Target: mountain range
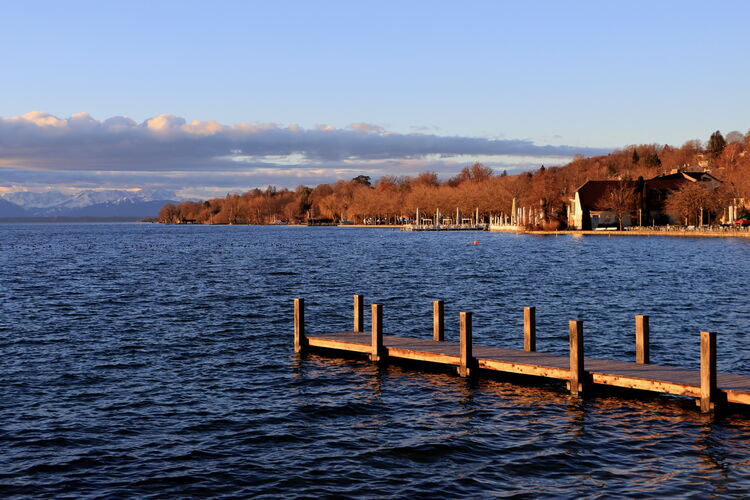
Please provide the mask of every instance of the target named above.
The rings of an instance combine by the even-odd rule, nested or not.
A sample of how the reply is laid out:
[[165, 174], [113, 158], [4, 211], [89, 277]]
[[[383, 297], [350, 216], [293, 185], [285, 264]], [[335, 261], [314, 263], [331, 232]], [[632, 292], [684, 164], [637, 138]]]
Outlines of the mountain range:
[[116, 190], [84, 190], [70, 194], [54, 191], [37, 192], [23, 191], [8, 193], [0, 197], [0, 218], [124, 218], [136, 220], [140, 218], [157, 216], [160, 209], [165, 203], [175, 203], [180, 201], [173, 191], [158, 189], [144, 189], [136, 191]]

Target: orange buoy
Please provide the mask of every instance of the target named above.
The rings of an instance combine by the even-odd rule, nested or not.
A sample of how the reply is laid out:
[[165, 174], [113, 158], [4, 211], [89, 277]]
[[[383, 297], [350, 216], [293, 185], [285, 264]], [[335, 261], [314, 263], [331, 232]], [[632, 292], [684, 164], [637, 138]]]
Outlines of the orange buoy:
[[478, 245], [479, 242], [475, 240], [473, 243], [474, 245]]

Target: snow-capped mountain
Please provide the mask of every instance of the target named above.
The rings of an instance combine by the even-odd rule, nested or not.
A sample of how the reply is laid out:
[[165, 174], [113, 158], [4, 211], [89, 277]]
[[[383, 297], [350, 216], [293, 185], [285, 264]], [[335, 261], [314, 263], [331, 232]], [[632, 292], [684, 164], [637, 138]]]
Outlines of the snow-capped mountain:
[[45, 208], [57, 205], [69, 199], [69, 195], [66, 195], [58, 191], [36, 192], [20, 191], [6, 194], [3, 199], [24, 208]]
[[128, 191], [120, 190], [85, 190], [69, 197], [60, 203], [46, 208], [46, 211], [52, 214], [74, 211], [79, 211], [87, 207], [106, 205], [131, 207], [137, 204], [150, 203], [156, 201], [173, 200], [177, 198], [174, 192], [162, 190], [155, 191], [153, 190]]
[[26, 217], [31, 216], [26, 210], [19, 206], [13, 203], [2, 198], [0, 198], [0, 217]]
[[19, 192], [9, 193], [0, 198], [0, 217], [96, 217], [100, 218], [123, 217], [136, 219], [143, 217], [156, 216], [162, 206], [166, 203], [179, 201], [174, 191], [159, 189], [143, 189], [138, 191], [120, 190], [84, 190], [71, 194], [67, 194], [56, 191], [36, 192]]

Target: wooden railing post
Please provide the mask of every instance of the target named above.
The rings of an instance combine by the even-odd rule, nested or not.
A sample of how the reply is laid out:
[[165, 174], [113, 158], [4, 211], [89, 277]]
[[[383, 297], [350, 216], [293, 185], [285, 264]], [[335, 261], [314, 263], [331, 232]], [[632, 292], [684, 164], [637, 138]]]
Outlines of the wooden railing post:
[[716, 352], [716, 334], [713, 332], [701, 331], [701, 353], [700, 374], [701, 390], [700, 407], [702, 413], [708, 413], [713, 409], [716, 401], [717, 391]]
[[569, 321], [569, 327], [570, 349], [570, 390], [571, 394], [577, 396], [583, 391], [584, 368], [584, 351], [583, 328], [583, 321]]
[[650, 337], [649, 316], [645, 315], [635, 315], [636, 323], [636, 364], [650, 364]]
[[524, 307], [524, 351], [529, 352], [536, 352], [536, 328], [535, 307]]
[[354, 319], [353, 332], [358, 333], [363, 332], [364, 328], [364, 302], [363, 295], [358, 295], [353, 295], [354, 303], [353, 310], [354, 308]]
[[305, 336], [304, 321], [304, 299], [300, 298], [294, 298], [294, 349], [295, 353], [301, 353], [307, 346], [307, 340]]
[[433, 337], [434, 341], [444, 341], [444, 301], [440, 300], [434, 300], [433, 303]]
[[459, 375], [462, 377], [468, 377], [473, 369], [474, 365], [472, 346], [472, 312], [460, 312], [460, 358]]
[[372, 322], [371, 331], [372, 338], [371, 343], [371, 347], [370, 360], [376, 362], [380, 361], [383, 354], [383, 342], [382, 313], [382, 304], [372, 304], [371, 309], [371, 318]]

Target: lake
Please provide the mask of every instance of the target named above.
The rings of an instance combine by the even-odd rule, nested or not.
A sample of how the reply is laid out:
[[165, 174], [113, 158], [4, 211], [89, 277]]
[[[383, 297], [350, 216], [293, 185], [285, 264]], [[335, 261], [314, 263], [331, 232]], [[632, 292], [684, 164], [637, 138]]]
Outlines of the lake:
[[537, 306], [537, 350], [567, 355], [569, 319], [585, 320], [586, 356], [634, 360], [634, 314], [651, 315], [651, 362], [698, 368], [700, 330], [718, 332], [718, 370], [750, 375], [749, 239], [537, 236], [494, 233], [409, 233], [386, 229], [118, 224], [1, 224], [0, 229], [0, 395], [0, 495], [7, 497], [101, 498], [224, 497], [565, 497], [747, 496], [750, 492], [750, 416], [733, 413], [713, 418], [699, 414], [692, 400], [650, 395], [637, 398], [613, 395], [577, 400], [555, 384], [519, 385], [498, 379], [464, 380], [447, 373], [426, 373], [402, 366], [374, 366], [365, 360], [293, 355], [292, 343], [292, 297], [305, 297], [309, 333], [351, 329], [352, 293], [384, 305], [384, 333], [432, 338], [432, 300], [445, 299], [447, 340], [457, 340], [459, 311], [473, 311], [474, 344], [522, 348], [523, 306]]

